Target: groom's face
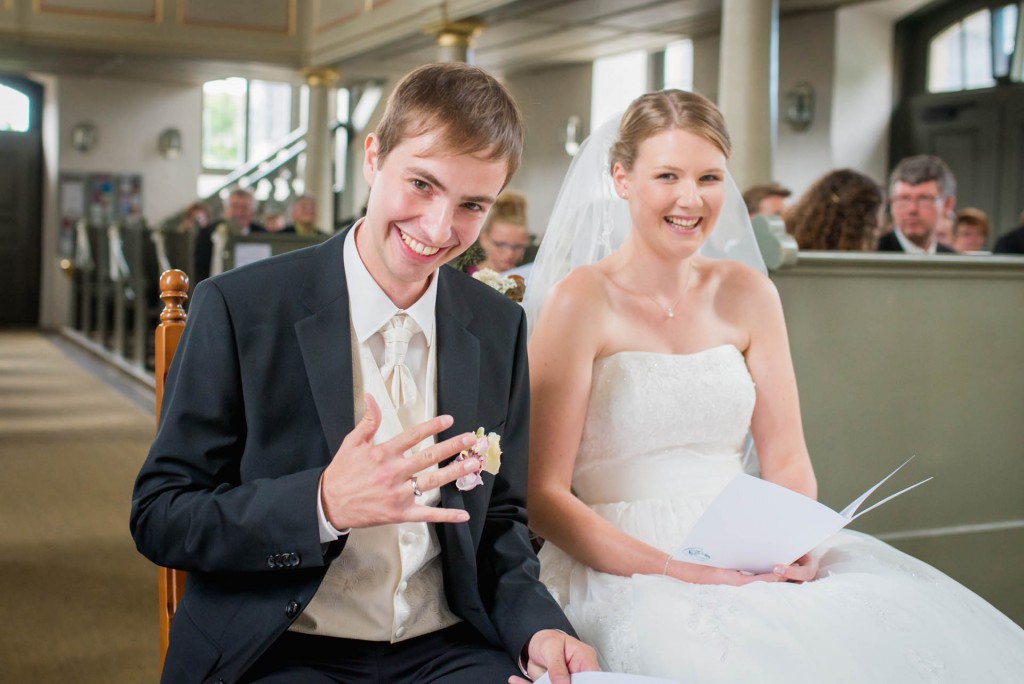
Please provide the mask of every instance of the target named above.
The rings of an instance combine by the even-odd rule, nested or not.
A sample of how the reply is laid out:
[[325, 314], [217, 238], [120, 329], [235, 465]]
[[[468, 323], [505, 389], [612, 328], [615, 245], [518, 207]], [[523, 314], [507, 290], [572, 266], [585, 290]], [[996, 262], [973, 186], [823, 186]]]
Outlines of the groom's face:
[[381, 159], [377, 139], [372, 134], [367, 138], [364, 172], [370, 191], [365, 220], [357, 234], [357, 243], [361, 257], [371, 275], [398, 306], [408, 306], [422, 294], [436, 269], [465, 251], [478, 237], [487, 213], [505, 184], [508, 171], [507, 161], [486, 159], [487, 151], [475, 154], [453, 154], [446, 149], [436, 132], [405, 139]]

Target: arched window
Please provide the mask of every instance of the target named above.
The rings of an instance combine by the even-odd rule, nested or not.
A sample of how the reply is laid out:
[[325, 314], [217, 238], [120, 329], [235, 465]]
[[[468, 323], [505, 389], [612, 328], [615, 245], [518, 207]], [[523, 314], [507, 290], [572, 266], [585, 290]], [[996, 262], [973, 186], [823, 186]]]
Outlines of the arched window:
[[30, 124], [30, 101], [28, 95], [0, 83], [0, 131], [17, 132], [28, 132]]
[[1013, 74], [1013, 57], [1017, 41], [1019, 12], [1018, 4], [1007, 4], [994, 9], [980, 9], [951, 24], [932, 38], [928, 48], [927, 91], [935, 93], [993, 87], [999, 79], [1020, 80], [1020, 74]]

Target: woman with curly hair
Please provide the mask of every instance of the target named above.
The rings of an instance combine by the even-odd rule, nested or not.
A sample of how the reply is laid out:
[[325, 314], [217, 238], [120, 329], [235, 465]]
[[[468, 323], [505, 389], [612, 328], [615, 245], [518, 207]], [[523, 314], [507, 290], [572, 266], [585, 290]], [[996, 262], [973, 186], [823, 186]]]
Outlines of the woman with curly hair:
[[841, 169], [830, 172], [814, 183], [784, 215], [787, 231], [793, 235], [802, 250], [812, 250], [874, 251], [884, 198], [881, 186], [870, 177], [850, 169]]

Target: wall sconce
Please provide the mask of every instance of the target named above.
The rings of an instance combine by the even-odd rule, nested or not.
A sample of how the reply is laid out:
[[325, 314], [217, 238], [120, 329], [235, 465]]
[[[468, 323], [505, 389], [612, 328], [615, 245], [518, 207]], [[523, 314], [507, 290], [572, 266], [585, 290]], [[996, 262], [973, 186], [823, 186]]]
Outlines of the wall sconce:
[[791, 129], [798, 132], [808, 129], [813, 121], [815, 101], [814, 87], [807, 83], [802, 83], [795, 86], [785, 94], [784, 107], [784, 119]]
[[160, 133], [158, 140], [158, 150], [163, 157], [170, 160], [175, 159], [179, 156], [182, 150], [182, 143], [181, 132], [176, 128], [167, 128]]
[[578, 151], [580, 145], [578, 140], [582, 121], [579, 116], [573, 115], [568, 118], [566, 123], [565, 134], [565, 143], [564, 148], [569, 157], [573, 157]]
[[73, 127], [72, 131], [71, 142], [74, 149], [83, 154], [89, 153], [97, 145], [98, 136], [96, 126], [90, 122], [80, 122]]

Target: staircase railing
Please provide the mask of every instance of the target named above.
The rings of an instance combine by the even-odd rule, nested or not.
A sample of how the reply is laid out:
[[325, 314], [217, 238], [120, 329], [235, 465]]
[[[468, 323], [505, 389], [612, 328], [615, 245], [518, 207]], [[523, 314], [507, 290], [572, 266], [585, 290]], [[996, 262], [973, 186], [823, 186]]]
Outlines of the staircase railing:
[[[211, 209], [211, 216], [222, 216], [225, 191], [237, 187], [248, 189], [253, 192], [258, 203], [271, 202], [285, 206], [294, 198], [303, 193], [296, 185], [300, 178], [299, 169], [300, 157], [307, 148], [305, 127], [298, 127], [283, 139], [280, 144], [263, 156], [239, 167], [226, 176], [210, 194], [200, 200]], [[161, 230], [176, 231], [184, 216], [184, 210], [168, 218], [162, 225]]]

